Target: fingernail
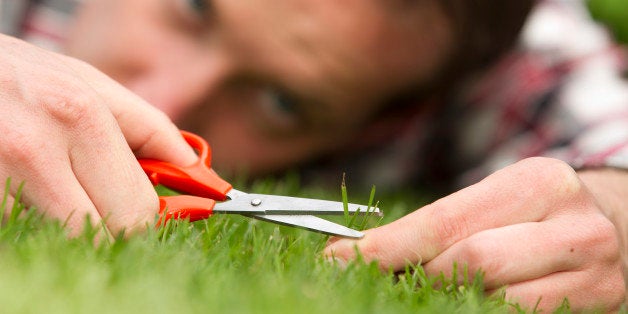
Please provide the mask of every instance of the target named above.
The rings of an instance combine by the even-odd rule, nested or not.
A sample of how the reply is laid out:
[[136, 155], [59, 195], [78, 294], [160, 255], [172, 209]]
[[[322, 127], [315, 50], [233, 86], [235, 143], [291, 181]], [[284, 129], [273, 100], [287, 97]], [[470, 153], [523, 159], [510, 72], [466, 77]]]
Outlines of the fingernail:
[[332, 236], [328, 239], [326, 246], [327, 247], [328, 247], [342, 239], [343, 238]]

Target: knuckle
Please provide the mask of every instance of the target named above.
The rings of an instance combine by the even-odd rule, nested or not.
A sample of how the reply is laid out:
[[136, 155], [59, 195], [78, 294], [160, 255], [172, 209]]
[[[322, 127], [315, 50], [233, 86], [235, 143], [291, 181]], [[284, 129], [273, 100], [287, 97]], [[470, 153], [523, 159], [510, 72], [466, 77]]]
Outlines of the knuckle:
[[586, 228], [581, 241], [583, 246], [591, 249], [595, 251], [594, 255], [598, 260], [602, 259], [612, 263], [616, 262], [620, 260], [619, 245], [619, 241], [616, 230], [613, 224], [604, 217], [589, 218], [585, 224]]
[[469, 233], [469, 229], [467, 219], [465, 215], [458, 215], [444, 206], [441, 206], [439, 201], [432, 204], [432, 211], [429, 213], [427, 218], [430, 226], [432, 226], [432, 236], [434, 241], [432, 242], [437, 244], [436, 250], [441, 251], [447, 248]]
[[461, 259], [457, 261], [459, 265], [467, 267], [468, 276], [473, 276], [480, 272], [484, 274], [490, 274], [485, 278], [488, 282], [497, 282], [511, 271], [508, 267], [508, 263], [503, 263], [506, 260], [500, 247], [495, 245], [495, 239], [482, 233], [478, 233], [466, 239], [459, 249], [458, 255]]
[[481, 266], [483, 271], [494, 271], [486, 268], [491, 268], [490, 263], [487, 263], [487, 255], [487, 243], [482, 240], [481, 237], [476, 236], [472, 236], [465, 241], [464, 245], [461, 245], [460, 251], [460, 255], [464, 260], [457, 261], [460, 263], [464, 263], [469, 267], [469, 271], [475, 271]]
[[31, 168], [34, 166], [38, 165], [37, 159], [40, 154], [34, 153], [43, 149], [43, 145], [38, 142], [38, 137], [19, 129], [7, 129], [3, 134], [1, 143], [3, 148], [1, 150], [3, 162], [15, 165], [20, 165], [20, 167]]
[[543, 157], [530, 157], [519, 162], [514, 166], [520, 169], [521, 180], [531, 183], [530, 186], [534, 193], [539, 192], [545, 194], [558, 195], [562, 196], [567, 195], [573, 195], [579, 192], [584, 188], [575, 170], [568, 164], [558, 159]]
[[62, 125], [71, 129], [75, 128], [84, 129], [94, 126], [101, 113], [99, 112], [98, 107], [99, 102], [96, 96], [86, 92], [74, 92], [71, 99], [64, 97], [56, 97], [42, 103], [42, 106], [44, 110], [52, 120]]

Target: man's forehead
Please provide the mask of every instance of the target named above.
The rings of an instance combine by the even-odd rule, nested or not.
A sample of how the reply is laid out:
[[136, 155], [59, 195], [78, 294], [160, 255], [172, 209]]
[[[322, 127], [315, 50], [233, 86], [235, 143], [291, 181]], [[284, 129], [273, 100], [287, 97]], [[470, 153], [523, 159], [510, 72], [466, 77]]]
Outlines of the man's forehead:
[[431, 9], [426, 8], [409, 17], [389, 11], [383, 11], [381, 1], [331, 1], [299, 0], [300, 5], [290, 4], [285, 10], [286, 16], [280, 16], [268, 22], [272, 25], [268, 40], [284, 46], [292, 52], [315, 57], [332, 64], [338, 61], [333, 67], [341, 70], [345, 67], [352, 67], [354, 71], [364, 71], [363, 75], [378, 69], [383, 65], [391, 71], [396, 67], [407, 67], [409, 62], [415, 62], [416, 58], [421, 58], [424, 50], [431, 49], [436, 50], [440, 48], [433, 42], [442, 40], [437, 37], [445, 35], [445, 22]]
[[414, 11], [382, 10], [382, 6], [391, 6], [385, 1], [326, 1], [300, 0], [317, 8], [317, 10], [301, 10], [301, 16], [293, 17], [294, 21], [290, 26], [279, 22], [277, 28], [289, 32], [294, 44], [289, 49], [305, 57], [303, 65], [313, 65], [323, 72], [320, 76], [334, 81], [329, 83], [339, 86], [355, 85], [365, 91], [377, 90], [377, 85], [386, 84], [390, 80], [405, 80], [409, 77], [420, 77], [421, 73], [430, 74], [450, 47], [451, 35], [447, 20], [437, 6], [428, 4], [424, 0], [422, 6], [413, 8]]

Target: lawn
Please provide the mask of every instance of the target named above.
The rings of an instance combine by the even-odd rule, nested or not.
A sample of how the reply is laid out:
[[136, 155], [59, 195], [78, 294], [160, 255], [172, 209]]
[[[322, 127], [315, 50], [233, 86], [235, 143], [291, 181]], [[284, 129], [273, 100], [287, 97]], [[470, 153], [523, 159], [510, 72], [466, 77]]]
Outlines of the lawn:
[[[353, 263], [345, 269], [325, 260], [320, 253], [326, 242], [327, 236], [303, 230], [279, 226], [238, 216], [217, 215], [207, 220], [193, 223], [182, 222], [127, 239], [94, 245], [89, 231], [77, 238], [68, 239], [59, 223], [47, 221], [31, 211], [19, 217], [7, 217], [0, 230], [0, 310], [4, 313], [297, 313], [414, 313], [418, 311], [471, 313], [506, 312], [517, 308], [496, 297], [488, 298], [483, 295], [480, 280], [460, 285], [446, 284], [441, 288], [434, 288], [419, 267], [410, 267], [405, 273], [381, 273], [375, 264]], [[340, 186], [332, 191], [301, 189], [292, 178], [254, 183], [251, 191], [341, 200]], [[386, 214], [386, 221], [393, 220], [422, 201], [407, 194], [381, 200], [379, 206]], [[369, 199], [352, 197], [350, 190], [348, 201], [366, 203]]]

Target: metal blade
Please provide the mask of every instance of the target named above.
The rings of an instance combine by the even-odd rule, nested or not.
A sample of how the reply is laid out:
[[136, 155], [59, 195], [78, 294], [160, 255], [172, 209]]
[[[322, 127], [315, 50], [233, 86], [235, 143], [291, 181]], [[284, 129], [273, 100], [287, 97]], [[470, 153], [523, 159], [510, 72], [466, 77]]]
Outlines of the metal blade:
[[[231, 200], [216, 204], [213, 211], [218, 213], [222, 212], [246, 214], [268, 214], [283, 215], [323, 214], [343, 215], [344, 211], [343, 203], [334, 201], [293, 197], [262, 194], [251, 194], [238, 191], [234, 189], [227, 193]], [[349, 203], [348, 208], [349, 213], [357, 213], [362, 214], [371, 213], [377, 215], [381, 215], [379, 208], [373, 207], [369, 208], [364, 205]]]
[[346, 227], [326, 220], [315, 216], [307, 215], [279, 215], [247, 214], [246, 216], [287, 226], [303, 228], [308, 230], [325, 234], [349, 238], [354, 238], [358, 239], [364, 237], [363, 233]]

